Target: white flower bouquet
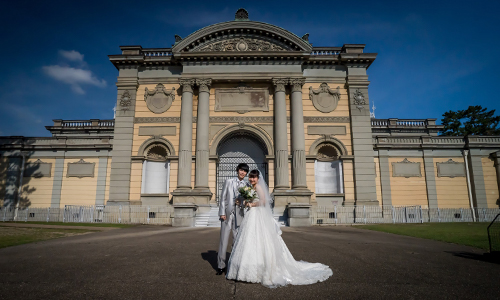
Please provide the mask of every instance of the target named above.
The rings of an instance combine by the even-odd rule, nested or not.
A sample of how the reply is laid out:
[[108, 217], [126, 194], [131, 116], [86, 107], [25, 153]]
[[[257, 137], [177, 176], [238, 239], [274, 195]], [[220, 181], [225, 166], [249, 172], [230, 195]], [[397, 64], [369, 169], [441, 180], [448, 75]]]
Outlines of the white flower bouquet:
[[241, 196], [244, 200], [244, 205], [245, 207], [247, 203], [252, 203], [255, 198], [256, 198], [257, 194], [255, 190], [255, 189], [252, 188], [247, 186], [245, 187], [240, 187], [238, 190], [240, 194], [240, 198]]

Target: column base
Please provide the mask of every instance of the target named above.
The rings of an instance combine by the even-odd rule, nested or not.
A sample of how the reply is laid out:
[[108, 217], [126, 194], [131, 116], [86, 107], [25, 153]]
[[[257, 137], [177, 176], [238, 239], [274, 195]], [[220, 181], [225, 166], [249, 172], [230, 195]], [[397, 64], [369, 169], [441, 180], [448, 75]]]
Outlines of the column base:
[[[310, 204], [311, 200], [311, 195], [313, 194], [310, 190], [306, 189], [274, 189], [273, 193], [274, 197], [274, 215], [279, 217], [280, 220], [288, 220], [288, 212], [287, 208], [289, 204], [294, 204], [298, 203], [303, 204]], [[291, 224], [288, 222], [289, 226]]]
[[292, 203], [287, 206], [288, 213], [288, 225], [291, 227], [302, 227], [311, 226], [310, 213], [310, 209], [312, 205], [304, 203]]
[[173, 227], [195, 227], [195, 220], [197, 205], [190, 203], [178, 203], [174, 205], [174, 216], [172, 222]]
[[194, 189], [177, 189], [172, 192], [173, 200], [173, 204], [190, 203], [200, 205], [209, 205], [211, 198], [213, 194], [208, 188], [196, 188]]

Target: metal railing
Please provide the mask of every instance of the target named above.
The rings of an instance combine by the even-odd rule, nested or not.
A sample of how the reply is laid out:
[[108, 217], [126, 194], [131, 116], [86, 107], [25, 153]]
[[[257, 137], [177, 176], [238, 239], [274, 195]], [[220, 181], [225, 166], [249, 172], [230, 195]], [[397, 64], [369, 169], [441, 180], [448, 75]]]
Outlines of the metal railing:
[[[439, 222], [474, 222], [473, 215], [473, 211], [469, 208], [428, 208], [420, 206], [329, 206], [327, 207], [321, 206], [311, 208], [310, 216], [312, 225], [335, 224], [354, 224], [395, 223], [416, 223]], [[500, 211], [498, 208], [475, 208], [474, 212], [478, 222], [491, 222]]]

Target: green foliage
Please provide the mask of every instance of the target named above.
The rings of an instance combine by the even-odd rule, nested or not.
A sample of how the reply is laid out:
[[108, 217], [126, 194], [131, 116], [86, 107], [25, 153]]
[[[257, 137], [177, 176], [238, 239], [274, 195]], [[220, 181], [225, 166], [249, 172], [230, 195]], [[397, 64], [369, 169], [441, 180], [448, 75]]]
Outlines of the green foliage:
[[487, 233], [487, 227], [490, 223], [425, 223], [423, 224], [390, 224], [368, 225], [359, 226], [359, 228], [385, 232], [396, 234], [435, 240], [475, 247], [485, 250], [489, 250], [489, 245]]
[[91, 230], [81, 229], [58, 229], [36, 228], [26, 228], [14, 227], [0, 226], [0, 248], [2, 248], [24, 244], [52, 239], [65, 237], [83, 234], [88, 232], [92, 232]]
[[500, 129], [498, 126], [500, 122], [500, 116], [494, 116], [495, 110], [488, 111], [487, 108], [483, 108], [479, 105], [475, 106], [469, 106], [467, 110], [452, 111], [444, 112], [442, 120], [442, 125], [444, 125], [444, 129], [442, 130], [441, 135], [450, 136], [485, 135], [500, 135]]

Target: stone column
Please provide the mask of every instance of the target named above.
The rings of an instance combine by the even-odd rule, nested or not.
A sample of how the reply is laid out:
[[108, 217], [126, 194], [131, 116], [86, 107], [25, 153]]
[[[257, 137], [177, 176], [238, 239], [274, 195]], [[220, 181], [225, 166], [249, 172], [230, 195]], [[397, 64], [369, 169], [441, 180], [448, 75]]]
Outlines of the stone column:
[[209, 163], [209, 102], [211, 79], [196, 79], [196, 83], [199, 87], [196, 135], [196, 160], [195, 183], [195, 188], [200, 189], [209, 189], [208, 181], [209, 171], [208, 165]]
[[285, 87], [288, 83], [288, 79], [284, 78], [273, 78], [274, 92], [274, 120], [275, 132], [274, 136], [275, 146], [275, 189], [287, 189], [290, 187], [288, 173], [288, 150], [287, 123], [286, 106]]
[[181, 111], [180, 130], [179, 153], [179, 160], [177, 184], [177, 189], [191, 189], [191, 173], [192, 153], [193, 109], [193, 86], [195, 83], [195, 79], [180, 79], [179, 82], [182, 88]]
[[305, 82], [305, 78], [294, 78], [289, 80], [292, 88], [291, 99], [291, 143], [293, 164], [292, 165], [292, 189], [307, 189], [306, 174], [305, 143], [304, 123], [302, 99], [302, 87]]

